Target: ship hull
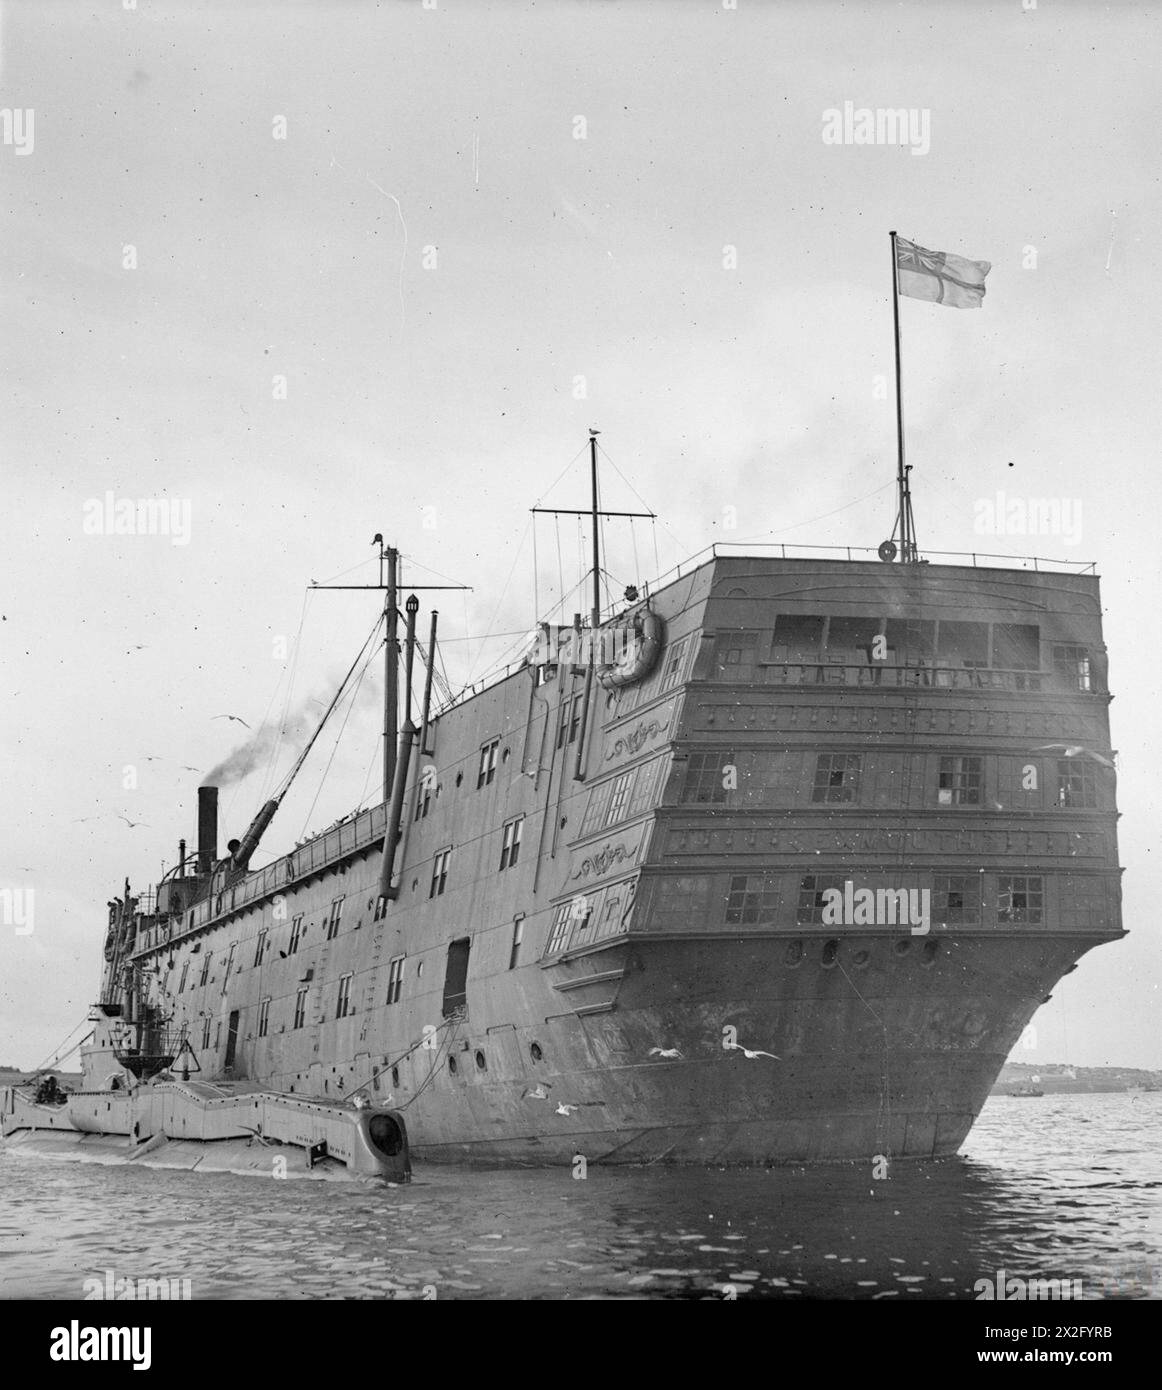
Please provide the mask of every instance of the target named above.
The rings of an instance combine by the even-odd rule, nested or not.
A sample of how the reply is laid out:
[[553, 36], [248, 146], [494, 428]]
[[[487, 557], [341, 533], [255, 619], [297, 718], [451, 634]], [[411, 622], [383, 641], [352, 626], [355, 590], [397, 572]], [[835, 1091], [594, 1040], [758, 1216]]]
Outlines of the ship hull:
[[411, 1120], [414, 1152], [428, 1161], [571, 1162], [755, 1165], [941, 1158], [956, 1154], [1021, 1032], [1055, 983], [1096, 940], [1069, 936], [984, 935], [901, 937], [898, 931], [846, 938], [828, 967], [821, 963], [830, 938], [624, 939], [571, 962], [570, 995], [584, 1011], [536, 1030], [547, 1055], [558, 1055], [566, 1065], [535, 1068], [523, 1077], [476, 1087], [438, 1075]]

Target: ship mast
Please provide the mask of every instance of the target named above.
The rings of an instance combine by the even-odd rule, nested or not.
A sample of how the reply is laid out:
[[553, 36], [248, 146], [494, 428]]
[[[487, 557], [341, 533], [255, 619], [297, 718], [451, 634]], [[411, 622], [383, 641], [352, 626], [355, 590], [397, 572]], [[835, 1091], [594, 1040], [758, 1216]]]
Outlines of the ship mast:
[[596, 636], [600, 623], [600, 574], [597, 445], [598, 430], [590, 428], [589, 435], [591, 474], [592, 561], [593, 569], [593, 603], [591, 611], [591, 649], [593, 653], [592, 660], [596, 660]]

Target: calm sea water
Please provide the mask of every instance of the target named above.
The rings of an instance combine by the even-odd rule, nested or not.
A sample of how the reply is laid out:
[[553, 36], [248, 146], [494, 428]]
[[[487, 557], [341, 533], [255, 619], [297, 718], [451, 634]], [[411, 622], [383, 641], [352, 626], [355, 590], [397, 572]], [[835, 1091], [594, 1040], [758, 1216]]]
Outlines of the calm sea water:
[[32, 1157], [0, 1148], [0, 1298], [81, 1299], [88, 1277], [189, 1279], [193, 1298], [750, 1298], [973, 1299], [975, 1282], [1004, 1270], [1009, 1277], [1081, 1279], [1085, 1298], [1162, 1298], [1162, 1093], [989, 1100], [961, 1158], [923, 1166], [899, 1165], [883, 1180], [848, 1169], [745, 1171], [592, 1168], [582, 1180], [567, 1170], [482, 1171], [421, 1164], [411, 1185], [392, 1189], [116, 1167]]

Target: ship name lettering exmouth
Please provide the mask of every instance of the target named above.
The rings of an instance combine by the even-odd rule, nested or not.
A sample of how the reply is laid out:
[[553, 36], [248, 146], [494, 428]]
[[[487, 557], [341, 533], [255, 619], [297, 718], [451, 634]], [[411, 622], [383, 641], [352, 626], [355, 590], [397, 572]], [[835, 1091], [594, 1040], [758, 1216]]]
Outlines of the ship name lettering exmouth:
[[639, 846], [636, 844], [628, 850], [625, 845], [620, 843], [616, 845], [607, 845], [599, 853], [585, 858], [575, 873], [570, 877], [574, 880], [592, 875], [600, 876], [619, 863], [632, 861], [636, 856]]

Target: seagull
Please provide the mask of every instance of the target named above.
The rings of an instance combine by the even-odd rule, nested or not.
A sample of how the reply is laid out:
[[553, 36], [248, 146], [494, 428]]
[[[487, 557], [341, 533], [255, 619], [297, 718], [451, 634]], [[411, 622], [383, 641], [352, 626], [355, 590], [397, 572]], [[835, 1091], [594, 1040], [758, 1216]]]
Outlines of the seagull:
[[1096, 761], [1103, 766], [1116, 770], [1116, 764], [1102, 755], [1096, 753], [1089, 749], [1079, 745], [1051, 744], [1034, 748], [1032, 752], [1057, 752], [1068, 758], [1084, 755]]
[[746, 1058], [752, 1060], [761, 1056], [770, 1058], [774, 1060], [782, 1060], [774, 1054], [759, 1050], [749, 1050], [736, 1042], [723, 1045], [728, 1049], [741, 1051]]
[[559, 1103], [556, 1109], [556, 1113], [561, 1115], [568, 1116], [575, 1111], [579, 1109], [578, 1105]]
[[232, 714], [221, 714], [216, 716], [212, 716], [212, 719], [218, 719], [225, 718], [232, 721], [240, 723], [249, 730], [251, 727], [247, 722], [240, 717]]
[[101, 817], [97, 816], [89, 816], [91, 817], [79, 818], [74, 818], [73, 823], [84, 823]]
[[185, 770], [197, 773], [201, 773], [201, 769], [196, 769], [191, 767], [187, 765], [183, 765], [182, 770]]
[[541, 1083], [533, 1088], [526, 1088], [522, 1094], [522, 1098], [545, 1100], [549, 1099], [548, 1091], [551, 1087], [551, 1083]]
[[145, 828], [149, 828], [147, 824], [142, 822], [133, 822], [127, 817], [118, 812], [117, 817], [125, 821], [130, 828], [135, 828], [139, 826], [145, 826]]
[[649, 1056], [659, 1056], [664, 1058], [673, 1059], [673, 1058], [682, 1059], [683, 1055], [678, 1048], [664, 1049], [656, 1046], [650, 1049]]

